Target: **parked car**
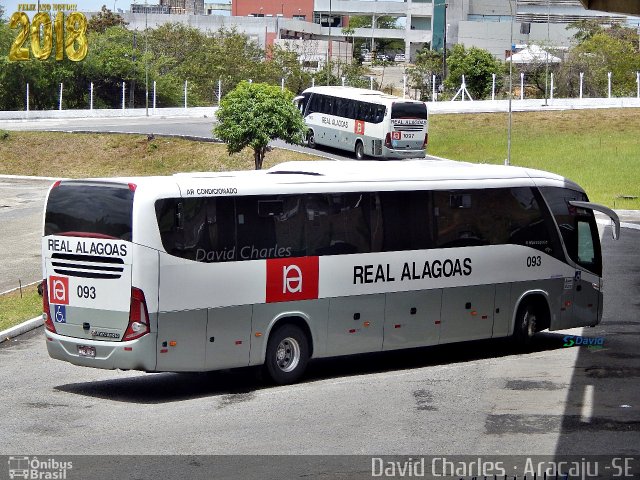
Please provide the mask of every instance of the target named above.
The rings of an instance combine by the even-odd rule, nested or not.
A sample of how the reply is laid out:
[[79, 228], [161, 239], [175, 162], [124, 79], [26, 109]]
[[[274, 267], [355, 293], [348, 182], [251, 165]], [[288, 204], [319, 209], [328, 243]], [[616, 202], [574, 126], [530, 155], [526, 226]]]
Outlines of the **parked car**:
[[385, 61], [389, 61], [389, 59], [387, 55], [383, 53], [378, 53], [376, 56], [376, 60], [380, 62]]
[[406, 61], [405, 54], [401, 53], [397, 53], [394, 58], [394, 62], [399, 63], [405, 62]]
[[367, 53], [362, 56], [363, 62], [371, 62], [373, 57], [371, 53]]

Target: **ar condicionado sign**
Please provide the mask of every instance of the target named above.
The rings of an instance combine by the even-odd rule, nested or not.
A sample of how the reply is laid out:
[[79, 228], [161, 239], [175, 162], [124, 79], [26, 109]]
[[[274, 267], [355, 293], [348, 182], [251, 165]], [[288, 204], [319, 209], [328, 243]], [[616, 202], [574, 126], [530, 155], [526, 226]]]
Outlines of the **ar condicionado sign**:
[[[36, 11], [36, 4], [18, 4], [19, 11], [12, 14], [9, 23], [10, 28], [18, 30], [16, 37], [10, 48], [8, 57], [10, 61], [23, 61], [30, 60], [32, 54], [36, 60], [47, 60], [54, 52], [56, 60], [62, 61], [65, 57], [72, 61], [81, 61], [87, 56], [88, 46], [86, 33], [87, 27], [87, 20], [84, 14], [76, 11], [78, 5], [72, 4], [40, 4], [40, 11], [36, 13], [31, 21], [24, 11]], [[48, 10], [57, 11], [53, 23]], [[66, 17], [64, 11], [72, 11]]]

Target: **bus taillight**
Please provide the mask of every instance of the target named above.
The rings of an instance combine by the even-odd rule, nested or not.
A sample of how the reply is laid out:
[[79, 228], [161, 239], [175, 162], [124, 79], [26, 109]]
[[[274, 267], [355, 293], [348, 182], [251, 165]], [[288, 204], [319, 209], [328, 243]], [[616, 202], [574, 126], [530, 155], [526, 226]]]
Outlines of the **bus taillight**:
[[48, 293], [47, 281], [43, 279], [42, 283], [43, 315], [44, 325], [47, 330], [56, 333], [55, 327], [50, 315], [50, 307]]
[[141, 337], [150, 331], [148, 311], [144, 294], [142, 290], [132, 287], [131, 292], [130, 313], [128, 326], [123, 338], [124, 341], [133, 340]]
[[390, 148], [392, 147], [391, 140], [391, 133], [389, 132], [387, 132], [385, 137], [385, 141], [384, 143], [385, 147]]
[[425, 149], [428, 143], [428, 131], [427, 133], [426, 131], [425, 136], [422, 148]]

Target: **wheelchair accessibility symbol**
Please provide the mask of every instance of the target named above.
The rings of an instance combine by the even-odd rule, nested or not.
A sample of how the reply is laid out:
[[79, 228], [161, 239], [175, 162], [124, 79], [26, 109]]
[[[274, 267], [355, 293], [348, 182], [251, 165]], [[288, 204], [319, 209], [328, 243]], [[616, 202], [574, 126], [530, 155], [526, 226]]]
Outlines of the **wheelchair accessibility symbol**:
[[54, 322], [59, 323], [66, 323], [66, 306], [62, 305], [55, 305], [54, 314]]

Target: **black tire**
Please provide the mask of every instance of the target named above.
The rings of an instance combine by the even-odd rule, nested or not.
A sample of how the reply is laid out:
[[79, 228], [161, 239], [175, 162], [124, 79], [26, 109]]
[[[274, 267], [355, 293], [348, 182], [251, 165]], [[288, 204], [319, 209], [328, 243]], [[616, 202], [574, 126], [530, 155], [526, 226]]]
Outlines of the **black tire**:
[[265, 364], [265, 369], [270, 378], [277, 384], [282, 385], [294, 383], [300, 378], [305, 371], [309, 356], [309, 348], [308, 339], [304, 332], [298, 327], [294, 325], [288, 324], [276, 329], [270, 336], [267, 345]]
[[307, 146], [312, 149], [315, 149], [316, 147], [314, 132], [313, 130], [309, 130], [307, 133]]
[[530, 345], [535, 334], [538, 330], [538, 319], [535, 310], [529, 305], [525, 304], [520, 306], [516, 315], [513, 337], [517, 344], [525, 347]]
[[355, 146], [355, 154], [356, 160], [362, 160], [365, 158], [364, 147], [362, 141], [358, 140], [357, 139]]

